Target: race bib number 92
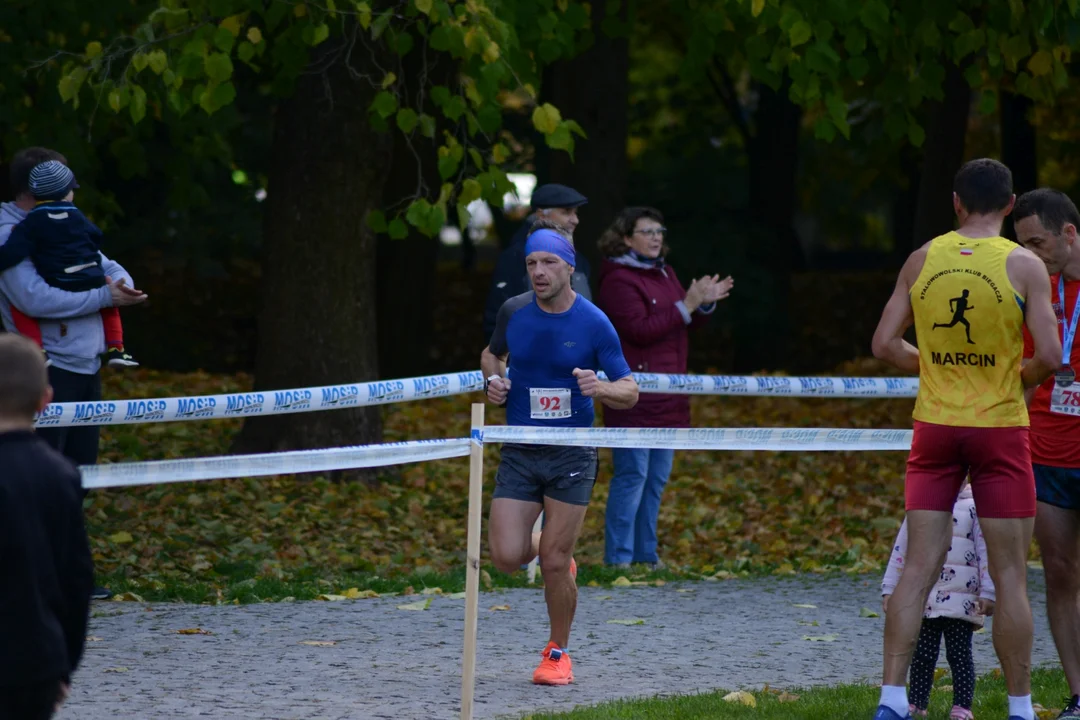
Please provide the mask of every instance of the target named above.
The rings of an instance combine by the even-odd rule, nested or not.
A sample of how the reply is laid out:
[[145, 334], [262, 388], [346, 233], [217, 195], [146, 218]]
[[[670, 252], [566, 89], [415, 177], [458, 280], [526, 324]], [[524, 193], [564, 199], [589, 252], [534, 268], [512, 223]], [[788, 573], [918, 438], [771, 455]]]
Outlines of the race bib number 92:
[[571, 390], [564, 388], [530, 388], [530, 418], [545, 420], [567, 418], [571, 416]]

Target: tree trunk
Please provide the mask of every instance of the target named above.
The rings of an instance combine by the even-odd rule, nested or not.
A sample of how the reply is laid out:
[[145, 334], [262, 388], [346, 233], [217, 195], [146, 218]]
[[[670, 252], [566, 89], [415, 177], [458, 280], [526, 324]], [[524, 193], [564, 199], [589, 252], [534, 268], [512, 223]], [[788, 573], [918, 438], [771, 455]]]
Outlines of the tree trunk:
[[[629, 67], [629, 42], [627, 36], [610, 37], [603, 31], [609, 3], [599, 2], [592, 5], [592, 46], [574, 58], [553, 64], [545, 77], [543, 90], [545, 100], [555, 105], [565, 118], [579, 122], [587, 138], [575, 137], [576, 145], [574, 160], [563, 151], [550, 151], [546, 158], [538, 157], [538, 166], [547, 165], [548, 172], [541, 175], [540, 182], [556, 182], [571, 186], [586, 196], [590, 202], [579, 211], [580, 223], [575, 233], [575, 245], [579, 252], [583, 252], [593, 269], [591, 283], [596, 287], [599, 264], [598, 239], [624, 205], [628, 165], [626, 152], [628, 127]], [[629, 23], [630, 2], [621, 2], [614, 20], [620, 24]]]
[[[436, 340], [434, 318], [436, 275], [440, 246], [439, 237], [428, 238], [410, 225], [408, 237], [399, 241], [382, 234], [377, 240], [377, 299], [378, 357], [381, 378], [388, 379], [424, 375], [434, 372], [433, 349]], [[387, 178], [384, 193], [385, 205], [398, 204], [420, 192], [432, 201], [443, 183], [437, 168], [437, 143], [416, 131], [408, 142], [400, 137], [395, 144], [394, 157]], [[401, 58], [395, 70], [404, 83], [403, 92], [408, 96], [416, 96], [415, 84], [423, 79], [432, 84], [454, 87], [457, 64], [447, 56], [431, 52], [411, 52]], [[440, 114], [430, 102], [425, 111], [435, 117]], [[437, 368], [453, 372], [459, 368]]]
[[758, 86], [758, 107], [754, 117], [754, 130], [747, 149], [748, 165], [750, 237], [746, 241], [744, 277], [737, 279], [739, 291], [732, 295], [735, 345], [734, 362], [736, 372], [749, 372], [786, 366], [789, 356], [787, 351], [791, 325], [791, 277], [794, 270], [803, 267], [803, 254], [793, 222], [797, 206], [798, 150], [802, 111], [788, 96], [790, 82], [787, 78], [777, 91], [763, 85]]
[[[434, 310], [437, 262], [439, 247], [439, 237], [427, 238], [411, 227], [412, 231], [407, 239], [397, 240], [379, 236], [377, 251], [377, 313], [378, 365], [382, 379], [406, 378], [435, 373], [431, 350], [435, 341]], [[449, 371], [455, 368], [441, 368]]]
[[[380, 207], [391, 158], [392, 136], [372, 130], [367, 118], [374, 91], [366, 81], [354, 81], [339, 61], [323, 72], [300, 75], [293, 96], [277, 107], [264, 234], [263, 286], [254, 391], [265, 393], [278, 389], [363, 382], [377, 379], [375, 299], [375, 236], [363, 220], [369, 210]], [[361, 444], [381, 441], [380, 409], [373, 407], [247, 418], [233, 449], [238, 452], [264, 452]], [[361, 473], [345, 473], [351, 477], [367, 476]]]
[[919, 194], [921, 166], [921, 155], [917, 148], [906, 141], [899, 151], [899, 164], [901, 176], [906, 184], [896, 189], [892, 204], [892, 230], [893, 246], [891, 255], [894, 266], [898, 269], [903, 265], [910, 253]]
[[[1013, 172], [1014, 192], [1018, 196], [1038, 187], [1037, 166], [1037, 147], [1035, 130], [1031, 120], [1034, 104], [1031, 99], [1021, 95], [1004, 92], [1001, 96], [1000, 121], [1002, 152], [1002, 160]], [[1015, 241], [1015, 235], [1012, 222], [1006, 222], [1002, 233]]]
[[971, 101], [971, 90], [960, 68], [948, 62], [944, 84], [944, 100], [930, 104], [927, 117], [921, 176], [915, 220], [912, 229], [912, 244], [917, 248], [937, 236], [951, 231], [955, 226], [955, 215], [951, 200], [954, 176], [963, 163], [965, 144]]
[[[428, 238], [409, 225], [409, 236], [399, 241], [382, 234], [377, 241], [377, 292], [378, 362], [382, 379], [401, 378], [429, 374], [432, 370], [432, 346], [434, 342], [434, 312], [436, 272], [440, 241], [438, 237]], [[387, 178], [384, 195], [387, 203], [395, 203], [412, 196], [417, 190], [417, 161], [400, 139], [395, 148], [394, 159]], [[413, 138], [420, 158], [435, 158], [435, 149], [427, 139]], [[441, 182], [435, 168], [424, 167], [425, 180], [429, 188], [438, 188]]]

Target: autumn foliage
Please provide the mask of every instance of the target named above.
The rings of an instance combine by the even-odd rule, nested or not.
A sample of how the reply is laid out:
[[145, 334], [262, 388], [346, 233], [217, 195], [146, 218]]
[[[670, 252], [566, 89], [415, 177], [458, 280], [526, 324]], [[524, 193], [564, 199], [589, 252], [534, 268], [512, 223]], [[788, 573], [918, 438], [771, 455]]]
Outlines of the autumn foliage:
[[[463, 565], [467, 488], [466, 459], [385, 468], [380, 484], [338, 483], [308, 476], [158, 485], [90, 493], [87, 509], [95, 559], [101, 573], [127, 576], [135, 587], [162, 588], [179, 583], [221, 587], [239, 578], [289, 580], [376, 573], [383, 577], [459, 569]], [[886, 559], [902, 514], [903, 453], [851, 452], [843, 453], [679, 452], [660, 516], [661, 555], [679, 574], [726, 577], [743, 572], [864, 571], [878, 568]], [[704, 397], [693, 400], [693, 423], [700, 427], [766, 426], [887, 428], [910, 427], [911, 400], [850, 400]], [[240, 423], [234, 421], [116, 426], [103, 431], [103, 461], [116, 462], [225, 454]], [[386, 441], [466, 436], [471, 395], [394, 405], [385, 410]], [[108, 377], [107, 394], [112, 397], [174, 396], [238, 391], [250, 385], [246, 376], [175, 375], [144, 371]], [[601, 563], [603, 551], [603, 511], [611, 469], [609, 451], [602, 451], [600, 476], [577, 557], [582, 565]], [[485, 466], [485, 503], [490, 499], [499, 448], [489, 447]], [[846, 374], [879, 374], [880, 368], [855, 368]], [[489, 423], [503, 423], [502, 412], [488, 411]]]

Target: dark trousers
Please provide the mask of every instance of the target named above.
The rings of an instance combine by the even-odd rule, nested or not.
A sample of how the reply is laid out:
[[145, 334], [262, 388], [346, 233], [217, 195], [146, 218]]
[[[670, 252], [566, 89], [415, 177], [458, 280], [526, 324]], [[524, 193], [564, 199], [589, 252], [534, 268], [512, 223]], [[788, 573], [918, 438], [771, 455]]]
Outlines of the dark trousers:
[[939, 617], [923, 619], [917, 646], [910, 667], [910, 703], [920, 709], [928, 708], [930, 692], [934, 681], [934, 673], [939, 657], [942, 634], [945, 639], [946, 655], [953, 679], [953, 704], [970, 710], [972, 706], [975, 683], [975, 672], [972, 653], [972, 640], [975, 627], [973, 623], [960, 619]]
[[[37, 434], [54, 448], [78, 465], [92, 465], [97, 463], [99, 448], [99, 427], [95, 426], [43, 428], [37, 430]], [[102, 395], [100, 374], [88, 375], [74, 373], [51, 366], [48, 369], [49, 379], [54, 391], [54, 402], [95, 402], [101, 400]]]
[[10, 687], [0, 687], [0, 720], [48, 720], [53, 717], [55, 704], [59, 697], [60, 681], [55, 679], [50, 681]]

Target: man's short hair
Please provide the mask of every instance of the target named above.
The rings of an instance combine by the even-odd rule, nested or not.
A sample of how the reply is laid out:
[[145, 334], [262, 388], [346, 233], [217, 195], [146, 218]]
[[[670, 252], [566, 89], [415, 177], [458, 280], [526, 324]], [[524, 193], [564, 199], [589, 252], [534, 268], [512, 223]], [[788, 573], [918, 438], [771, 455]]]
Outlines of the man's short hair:
[[41, 147], [29, 147], [18, 151], [12, 158], [10, 165], [10, 181], [11, 191], [16, 198], [20, 195], [29, 193], [29, 178], [31, 170], [38, 165], [49, 160], [57, 160], [67, 165], [67, 159], [60, 153], [50, 149]]
[[529, 230], [528, 236], [542, 229], [547, 229], [555, 231], [561, 235], [569, 242], [573, 245], [573, 237], [568, 228], [546, 217], [540, 217], [536, 218]]
[[0, 338], [0, 418], [9, 419], [32, 419], [37, 411], [48, 386], [48, 377], [43, 354], [40, 348], [28, 339], [12, 333], [1, 333]]
[[1011, 170], [1002, 163], [992, 159], [982, 158], [966, 162], [955, 175], [953, 188], [964, 208], [971, 214], [988, 214], [1005, 210], [1013, 194], [1013, 183]]
[[1071, 199], [1063, 192], [1050, 188], [1040, 188], [1027, 192], [1020, 196], [1015, 205], [1012, 215], [1014, 224], [1030, 216], [1036, 216], [1044, 229], [1057, 235], [1062, 234], [1066, 225], [1071, 224], [1080, 231], [1080, 213]]

